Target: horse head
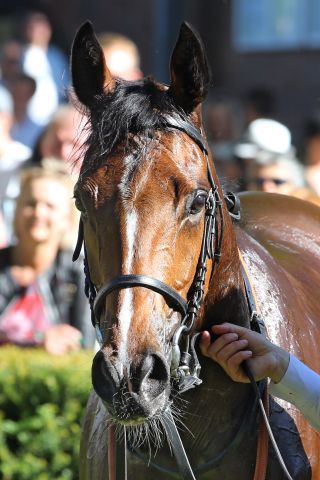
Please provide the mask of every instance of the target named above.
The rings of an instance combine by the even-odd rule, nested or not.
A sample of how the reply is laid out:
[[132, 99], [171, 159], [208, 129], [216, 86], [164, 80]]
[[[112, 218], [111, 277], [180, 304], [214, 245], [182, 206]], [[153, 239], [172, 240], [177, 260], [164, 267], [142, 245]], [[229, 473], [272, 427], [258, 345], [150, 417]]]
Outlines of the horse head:
[[[222, 193], [202, 131], [201, 106], [209, 86], [210, 77], [206, 57], [200, 39], [187, 24], [183, 24], [170, 62], [171, 82], [169, 87], [148, 78], [132, 82], [113, 78], [105, 62], [102, 50], [90, 24], [86, 23], [77, 31], [72, 50], [72, 75], [75, 94], [86, 110], [89, 120], [90, 133], [86, 142], [86, 151], [75, 191], [76, 205], [81, 213], [91, 301], [101, 346], [93, 362], [92, 373], [93, 386], [115, 420], [126, 425], [135, 425], [160, 415], [170, 403], [173, 354], [172, 341], [178, 330], [182, 334], [176, 341], [176, 347], [185, 333], [200, 328], [204, 318], [203, 306], [195, 326], [194, 321], [203, 295], [208, 296], [210, 275], [221, 244], [223, 216], [227, 233], [231, 228], [225, 204], [221, 202]], [[223, 240], [224, 258], [213, 273], [215, 278], [233, 262], [235, 242], [229, 233], [228, 247]], [[211, 293], [211, 304], [218, 293]], [[228, 288], [220, 281], [220, 289]]]

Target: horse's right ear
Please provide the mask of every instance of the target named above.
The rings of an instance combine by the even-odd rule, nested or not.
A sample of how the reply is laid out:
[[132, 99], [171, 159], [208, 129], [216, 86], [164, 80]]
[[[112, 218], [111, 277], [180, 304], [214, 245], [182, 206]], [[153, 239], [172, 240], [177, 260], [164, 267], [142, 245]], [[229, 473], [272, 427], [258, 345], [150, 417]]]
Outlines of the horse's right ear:
[[71, 73], [74, 90], [80, 102], [89, 108], [96, 97], [113, 89], [114, 83], [112, 75], [106, 65], [104, 54], [102, 49], [94, 33], [93, 28], [91, 23], [87, 21], [80, 28], [76, 34], [72, 47], [71, 54]]

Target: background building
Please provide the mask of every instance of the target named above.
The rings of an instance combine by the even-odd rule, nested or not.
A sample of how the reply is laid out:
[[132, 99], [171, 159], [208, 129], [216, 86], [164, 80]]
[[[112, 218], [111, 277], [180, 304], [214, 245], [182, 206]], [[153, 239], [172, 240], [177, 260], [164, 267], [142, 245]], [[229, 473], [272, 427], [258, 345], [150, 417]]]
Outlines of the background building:
[[66, 0], [0, 0], [0, 43], [18, 29], [23, 12], [34, 9], [46, 11], [52, 23], [54, 32], [53, 41], [68, 53], [76, 30], [84, 20], [91, 19], [97, 32], [108, 30], [125, 34], [136, 42], [141, 52], [142, 68], [145, 73], [153, 73], [159, 80], [168, 81], [168, 59], [182, 20], [190, 21], [199, 31], [205, 44], [212, 71], [213, 87], [243, 98], [247, 92], [256, 87], [268, 89], [275, 96], [275, 117], [288, 126], [293, 134], [293, 144], [301, 142], [305, 120], [319, 108], [320, 88], [320, 3], [316, 0], [282, 0], [202, 0], [198, 2], [191, 0]]

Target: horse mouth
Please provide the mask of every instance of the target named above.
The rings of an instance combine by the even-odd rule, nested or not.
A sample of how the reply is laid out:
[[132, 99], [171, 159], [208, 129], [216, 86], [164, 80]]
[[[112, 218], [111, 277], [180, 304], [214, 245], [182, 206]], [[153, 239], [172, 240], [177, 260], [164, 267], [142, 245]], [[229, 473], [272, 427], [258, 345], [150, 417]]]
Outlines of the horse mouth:
[[125, 426], [126, 427], [134, 427], [146, 424], [147, 422], [147, 418], [145, 417], [137, 417], [135, 418], [128, 419], [126, 420], [122, 420], [118, 418], [117, 417], [117, 422], [121, 425]]
[[110, 414], [115, 422], [124, 426], [136, 426], [148, 423], [155, 418], [159, 418], [167, 407], [168, 403], [168, 395], [166, 391], [164, 391], [156, 398], [151, 401], [147, 398], [140, 395], [139, 396], [131, 392], [126, 388], [122, 388], [114, 397], [111, 405], [106, 403], [105, 404]]

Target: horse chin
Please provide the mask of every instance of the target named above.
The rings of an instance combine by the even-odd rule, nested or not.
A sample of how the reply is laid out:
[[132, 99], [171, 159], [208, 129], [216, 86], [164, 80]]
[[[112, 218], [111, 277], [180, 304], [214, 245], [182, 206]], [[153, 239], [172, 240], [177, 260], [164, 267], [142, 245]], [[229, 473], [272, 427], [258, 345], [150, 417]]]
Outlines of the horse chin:
[[117, 393], [114, 398], [112, 404], [110, 404], [104, 401], [103, 402], [114, 422], [123, 426], [128, 426], [133, 427], [145, 424], [156, 418], [160, 418], [167, 407], [169, 403], [169, 397], [168, 392], [164, 391], [157, 398], [152, 401], [148, 401], [145, 397], [144, 399], [138, 398], [134, 395], [121, 394]]
[[142, 417], [133, 418], [133, 419], [122, 421], [124, 420], [117, 420], [118, 423], [123, 426], [128, 427], [134, 427], [146, 424], [147, 422], [147, 418]]

